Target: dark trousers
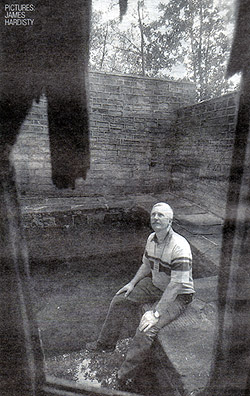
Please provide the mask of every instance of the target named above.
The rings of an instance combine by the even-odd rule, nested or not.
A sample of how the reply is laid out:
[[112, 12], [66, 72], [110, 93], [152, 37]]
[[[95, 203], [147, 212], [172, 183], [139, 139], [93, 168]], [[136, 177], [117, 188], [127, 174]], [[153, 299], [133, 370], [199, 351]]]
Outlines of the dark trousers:
[[[125, 298], [125, 292], [119, 295], [115, 295], [111, 302], [107, 315], [98, 339], [101, 344], [107, 346], [114, 346], [118, 340], [124, 321], [127, 320], [127, 316], [133, 314], [135, 308], [148, 303], [143, 309], [144, 313], [148, 310], [152, 309], [152, 305], [157, 303], [161, 297], [163, 293], [161, 290], [154, 286], [150, 277], [146, 277], [136, 284], [136, 285], [130, 294]], [[146, 332], [141, 331], [137, 328], [136, 333], [133, 339], [125, 360], [118, 373], [121, 378], [130, 377], [136, 368], [146, 359], [154, 340], [160, 329], [178, 317], [184, 310], [190, 300], [189, 296], [180, 295], [173, 302], [169, 303], [156, 325], [152, 327]]]
[[147, 277], [138, 282], [137, 284], [129, 295], [125, 298], [125, 292], [119, 295], [115, 295], [111, 302], [107, 315], [99, 336], [98, 341], [102, 344], [106, 346], [115, 346], [119, 338], [120, 332], [125, 321], [133, 315], [136, 307], [139, 308], [139, 306], [145, 303], [153, 303], [161, 298], [162, 294], [162, 291], [154, 286], [152, 282], [151, 278]]

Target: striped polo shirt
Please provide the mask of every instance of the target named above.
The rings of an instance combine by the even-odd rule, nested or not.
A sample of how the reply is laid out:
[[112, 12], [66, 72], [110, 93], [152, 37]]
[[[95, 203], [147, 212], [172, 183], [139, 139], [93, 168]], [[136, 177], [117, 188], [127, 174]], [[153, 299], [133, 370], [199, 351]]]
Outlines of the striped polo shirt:
[[171, 280], [171, 281], [179, 284], [179, 289], [178, 294], [185, 294], [194, 293], [192, 273], [192, 255], [190, 246], [187, 240], [172, 229], [171, 228], [163, 242], [160, 244], [154, 231], [148, 238], [143, 257], [143, 263], [150, 265], [152, 276], [152, 281], [155, 286], [164, 291]]

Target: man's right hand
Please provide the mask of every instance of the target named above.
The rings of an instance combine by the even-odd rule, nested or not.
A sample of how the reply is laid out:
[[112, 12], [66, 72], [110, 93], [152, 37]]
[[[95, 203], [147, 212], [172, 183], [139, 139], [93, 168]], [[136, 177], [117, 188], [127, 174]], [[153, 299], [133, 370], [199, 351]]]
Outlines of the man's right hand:
[[127, 297], [132, 291], [134, 287], [134, 285], [129, 282], [129, 283], [124, 286], [119, 290], [117, 291], [116, 295], [118, 295], [124, 292], [125, 292], [125, 297]]

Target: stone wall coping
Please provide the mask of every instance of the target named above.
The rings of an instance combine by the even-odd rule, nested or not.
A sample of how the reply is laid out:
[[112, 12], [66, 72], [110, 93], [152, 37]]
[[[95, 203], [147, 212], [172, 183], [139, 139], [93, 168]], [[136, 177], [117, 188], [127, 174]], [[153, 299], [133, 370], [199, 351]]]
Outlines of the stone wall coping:
[[89, 74], [98, 74], [108, 76], [127, 77], [135, 79], [145, 80], [149, 80], [165, 82], [176, 84], [182, 84], [193, 85], [195, 88], [195, 83], [194, 83], [190, 81], [181, 81], [168, 79], [157, 77], [142, 76], [138, 75], [129, 74], [115, 73], [111, 73], [99, 71], [89, 70]]
[[212, 102], [216, 102], [220, 100], [222, 100], [228, 97], [236, 97], [240, 94], [239, 93], [238, 91], [232, 91], [234, 92], [230, 92], [221, 96], [216, 97], [198, 102], [188, 105], [181, 106], [180, 111], [183, 109], [186, 109], [192, 107], [197, 107], [204, 104]]

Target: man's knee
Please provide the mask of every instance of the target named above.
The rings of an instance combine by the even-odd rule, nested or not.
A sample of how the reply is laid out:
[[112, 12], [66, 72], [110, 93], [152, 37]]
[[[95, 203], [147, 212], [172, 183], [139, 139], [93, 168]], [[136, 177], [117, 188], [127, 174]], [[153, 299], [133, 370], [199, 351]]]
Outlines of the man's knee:
[[135, 287], [138, 286], [136, 287], [140, 287], [142, 288], [147, 287], [152, 285], [152, 278], [148, 276], [145, 277], [139, 281]]
[[159, 331], [159, 328], [155, 327], [157, 326], [152, 326], [149, 330], [145, 331], [140, 331], [139, 328], [137, 328], [136, 333], [136, 337], [142, 339], [140, 340], [144, 340], [147, 344], [152, 342], [155, 338], [157, 335]]
[[125, 304], [126, 302], [126, 300], [125, 293], [121, 293], [123, 294], [115, 295], [113, 298], [110, 305], [112, 306], [121, 305]]
[[153, 325], [150, 329], [145, 332], [146, 336], [152, 340], [154, 340], [158, 333], [160, 329], [158, 327], [154, 326]]
[[152, 288], [154, 288], [153, 284], [152, 283], [152, 279], [149, 277], [145, 277], [136, 284], [134, 288], [128, 296], [128, 299], [135, 302], [139, 304], [141, 304], [147, 301], [154, 299], [155, 295], [154, 297], [152, 293]]

